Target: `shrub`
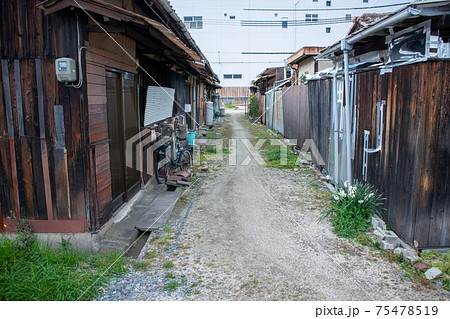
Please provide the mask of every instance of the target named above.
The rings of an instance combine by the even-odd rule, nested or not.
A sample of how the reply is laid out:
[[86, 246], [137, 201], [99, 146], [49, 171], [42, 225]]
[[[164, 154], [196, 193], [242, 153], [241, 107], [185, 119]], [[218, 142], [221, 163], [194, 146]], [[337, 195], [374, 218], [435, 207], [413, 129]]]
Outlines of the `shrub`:
[[368, 184], [363, 184], [356, 181], [353, 186], [346, 182], [337, 189], [337, 193], [331, 195], [329, 209], [322, 213], [321, 220], [329, 216], [335, 231], [338, 236], [349, 238], [354, 238], [360, 234], [369, 230], [371, 223], [371, 217], [375, 214], [382, 216], [382, 195], [378, 194], [374, 187]]
[[259, 101], [254, 93], [250, 96], [249, 111], [249, 115], [253, 117], [257, 117], [259, 114]]

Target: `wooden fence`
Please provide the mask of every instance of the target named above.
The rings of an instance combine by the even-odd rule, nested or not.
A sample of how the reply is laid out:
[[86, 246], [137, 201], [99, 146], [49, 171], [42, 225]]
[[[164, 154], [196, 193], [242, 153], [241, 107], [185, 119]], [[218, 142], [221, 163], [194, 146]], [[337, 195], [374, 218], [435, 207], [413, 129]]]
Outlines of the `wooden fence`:
[[[383, 120], [382, 148], [380, 152], [368, 155], [367, 182], [373, 185], [386, 197], [384, 218], [392, 229], [409, 244], [416, 239], [421, 247], [450, 247], [450, 176], [449, 172], [450, 154], [450, 83], [450, 63], [442, 61], [432, 61], [393, 68], [393, 72], [383, 75], [377, 70], [363, 72], [356, 75], [356, 138], [354, 159], [352, 163], [352, 177], [362, 181], [364, 130], [370, 131], [369, 148], [375, 148], [377, 127], [377, 102], [386, 101]], [[332, 80], [308, 81], [307, 86], [302, 85], [283, 89], [284, 123], [285, 137], [297, 138], [299, 147], [307, 137], [313, 139], [327, 165], [329, 158], [330, 120]]]

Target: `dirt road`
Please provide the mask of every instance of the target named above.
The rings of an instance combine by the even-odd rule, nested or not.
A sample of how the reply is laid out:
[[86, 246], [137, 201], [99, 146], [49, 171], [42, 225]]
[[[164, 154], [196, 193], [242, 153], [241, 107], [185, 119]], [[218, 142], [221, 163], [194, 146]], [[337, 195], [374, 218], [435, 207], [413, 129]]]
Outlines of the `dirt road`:
[[165, 230], [153, 235], [141, 255], [146, 270], [134, 270], [123, 278], [113, 282], [101, 299], [106, 300], [317, 300], [430, 300], [449, 299], [449, 295], [442, 290], [426, 288], [406, 277], [397, 264], [390, 263], [377, 256], [366, 247], [334, 235], [329, 221], [318, 222], [326, 194], [325, 187], [305, 168], [298, 171], [267, 168], [258, 164], [253, 158], [249, 165], [240, 165], [249, 154], [241, 140], [251, 138], [243, 123], [243, 115], [238, 111], [232, 111], [228, 119], [233, 125], [233, 136], [237, 141], [237, 165], [223, 165], [218, 172], [198, 181], [197, 187], [185, 192]]

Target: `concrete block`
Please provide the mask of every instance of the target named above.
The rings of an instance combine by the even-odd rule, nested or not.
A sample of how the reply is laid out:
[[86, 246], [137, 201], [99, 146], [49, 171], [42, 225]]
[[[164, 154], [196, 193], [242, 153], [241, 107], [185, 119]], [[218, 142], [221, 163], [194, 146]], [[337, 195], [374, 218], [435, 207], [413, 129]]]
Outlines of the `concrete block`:
[[395, 248], [394, 244], [391, 243], [385, 240], [383, 240], [380, 245], [380, 248], [387, 251], [393, 251]]
[[411, 249], [405, 249], [403, 252], [403, 258], [407, 260], [412, 265], [417, 264], [415, 263], [419, 262], [419, 259], [415, 251]]
[[438, 268], [437, 267], [433, 267], [429, 269], [424, 273], [426, 279], [431, 280], [432, 280], [441, 276], [442, 275], [442, 271]]
[[384, 232], [380, 231], [378, 227], [373, 233], [374, 237], [375, 237], [374, 239], [377, 243], [381, 243], [384, 240], [385, 236]]
[[395, 255], [402, 255], [404, 250], [402, 247], [398, 247], [394, 249], [393, 252]]

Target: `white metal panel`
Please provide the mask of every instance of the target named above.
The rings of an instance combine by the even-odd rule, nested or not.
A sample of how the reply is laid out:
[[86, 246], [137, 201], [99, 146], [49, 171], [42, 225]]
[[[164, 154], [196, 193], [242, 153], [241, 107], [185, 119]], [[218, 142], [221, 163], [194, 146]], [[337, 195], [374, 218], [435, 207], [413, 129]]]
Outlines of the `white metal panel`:
[[147, 95], [145, 111], [144, 120], [144, 126], [163, 120], [167, 118], [172, 117], [173, 112], [173, 108], [175, 89], [171, 88], [160, 87], [154, 86], [149, 86], [147, 91]]

